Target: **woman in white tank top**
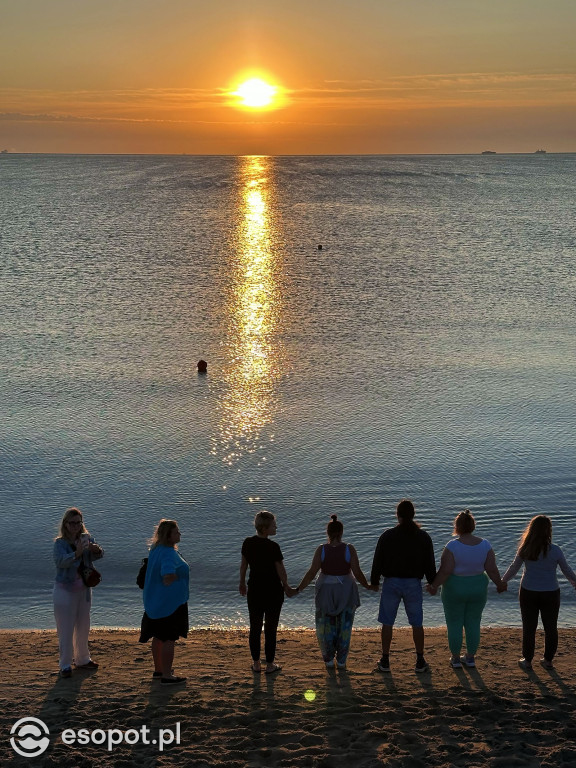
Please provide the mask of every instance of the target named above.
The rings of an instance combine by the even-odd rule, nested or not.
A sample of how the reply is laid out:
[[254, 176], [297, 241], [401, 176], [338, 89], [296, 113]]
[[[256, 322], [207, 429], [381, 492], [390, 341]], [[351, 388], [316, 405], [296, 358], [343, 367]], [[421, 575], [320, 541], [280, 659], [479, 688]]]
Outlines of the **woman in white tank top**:
[[[488, 577], [496, 584], [499, 592], [506, 590], [496, 564], [495, 556], [489, 541], [474, 535], [475, 521], [469, 510], [464, 510], [454, 520], [454, 533], [457, 537], [447, 544], [442, 555], [440, 568], [434, 582], [427, 588], [430, 594], [436, 594], [438, 587], [443, 585], [441, 594], [447, 626], [449, 647], [452, 654], [450, 661], [452, 668], [462, 668], [462, 661], [469, 667], [475, 667], [475, 655], [479, 645], [482, 613], [487, 600]], [[463, 631], [466, 637], [466, 656], [460, 657], [463, 640]]]

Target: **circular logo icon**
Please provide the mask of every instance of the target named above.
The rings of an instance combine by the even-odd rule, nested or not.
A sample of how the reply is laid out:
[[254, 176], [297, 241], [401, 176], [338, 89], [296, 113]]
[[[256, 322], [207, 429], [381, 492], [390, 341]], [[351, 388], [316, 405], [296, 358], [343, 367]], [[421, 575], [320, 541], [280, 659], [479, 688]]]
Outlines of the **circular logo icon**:
[[24, 717], [16, 722], [13, 726], [10, 733], [11, 735], [10, 742], [15, 752], [24, 757], [36, 757], [45, 752], [50, 743], [48, 726], [41, 720], [34, 717]]

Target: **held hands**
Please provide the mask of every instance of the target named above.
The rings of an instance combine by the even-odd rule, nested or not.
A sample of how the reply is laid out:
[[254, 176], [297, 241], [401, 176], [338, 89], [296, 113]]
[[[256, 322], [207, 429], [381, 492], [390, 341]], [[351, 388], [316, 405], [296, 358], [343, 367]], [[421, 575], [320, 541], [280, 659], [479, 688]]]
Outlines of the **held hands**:
[[507, 586], [508, 588], [507, 582], [505, 582], [501, 580], [499, 584], [497, 584], [497, 593], [500, 594], [503, 592], [507, 591]]
[[298, 594], [298, 590], [297, 589], [292, 587], [287, 584], [284, 588], [285, 593], [289, 599], [290, 598], [291, 598]]
[[427, 584], [425, 588], [426, 588], [426, 590], [431, 596], [435, 596], [436, 595], [438, 591], [438, 587], [436, 587], [431, 584]]
[[379, 585], [373, 584], [368, 584], [367, 589], [370, 591], [379, 592]]

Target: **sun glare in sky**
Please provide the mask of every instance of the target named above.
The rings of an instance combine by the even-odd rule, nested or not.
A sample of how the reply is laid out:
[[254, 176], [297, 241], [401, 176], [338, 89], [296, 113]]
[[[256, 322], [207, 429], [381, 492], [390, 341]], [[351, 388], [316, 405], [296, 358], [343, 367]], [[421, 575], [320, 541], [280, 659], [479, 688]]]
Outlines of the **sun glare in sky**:
[[278, 92], [278, 87], [270, 84], [259, 78], [252, 78], [241, 83], [232, 94], [239, 98], [241, 106], [254, 109], [261, 109], [274, 107]]

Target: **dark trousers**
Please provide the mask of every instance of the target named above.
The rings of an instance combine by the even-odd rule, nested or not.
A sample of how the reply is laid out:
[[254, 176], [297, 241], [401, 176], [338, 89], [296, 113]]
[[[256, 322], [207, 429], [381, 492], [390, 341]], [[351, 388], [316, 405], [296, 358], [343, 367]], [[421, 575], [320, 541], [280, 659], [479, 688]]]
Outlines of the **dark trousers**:
[[266, 662], [270, 664], [274, 662], [276, 648], [277, 632], [281, 609], [284, 599], [284, 594], [264, 595], [251, 592], [249, 587], [247, 598], [250, 622], [249, 645], [252, 658], [255, 662], [260, 659], [261, 647], [261, 637], [262, 627], [264, 622], [265, 650]]
[[560, 589], [553, 591], [536, 591], [520, 588], [519, 599], [523, 628], [522, 652], [525, 659], [529, 662], [533, 660], [535, 649], [535, 637], [540, 614], [545, 635], [545, 645], [544, 658], [548, 661], [552, 661], [556, 653], [558, 645], [558, 636], [557, 625], [560, 603]]

